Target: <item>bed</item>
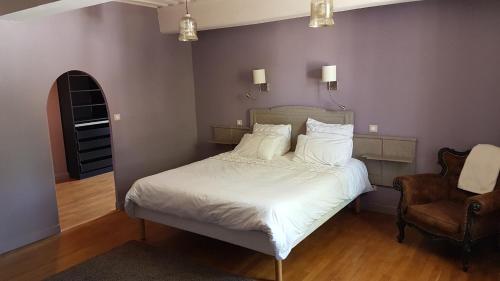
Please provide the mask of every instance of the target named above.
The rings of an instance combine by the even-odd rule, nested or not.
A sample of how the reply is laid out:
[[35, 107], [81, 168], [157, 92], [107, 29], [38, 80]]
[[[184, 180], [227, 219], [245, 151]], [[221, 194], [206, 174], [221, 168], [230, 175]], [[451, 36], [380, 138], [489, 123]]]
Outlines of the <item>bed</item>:
[[[167, 171], [138, 180], [127, 194], [125, 207], [129, 216], [159, 223], [210, 237], [254, 250], [275, 257], [276, 280], [282, 280], [282, 261], [287, 257], [291, 250], [311, 233], [363, 193], [371, 190], [366, 167], [361, 161], [352, 158], [346, 165], [333, 167], [324, 165], [300, 163], [292, 160], [293, 151], [282, 156], [267, 160], [245, 158], [231, 153], [225, 153], [175, 169]], [[252, 125], [257, 122], [263, 124], [292, 124], [292, 149], [298, 134], [305, 132], [305, 121], [310, 117], [327, 123], [346, 124], [353, 124], [353, 113], [349, 111], [335, 111], [306, 107], [279, 107], [268, 109], [256, 109], [250, 111]]]

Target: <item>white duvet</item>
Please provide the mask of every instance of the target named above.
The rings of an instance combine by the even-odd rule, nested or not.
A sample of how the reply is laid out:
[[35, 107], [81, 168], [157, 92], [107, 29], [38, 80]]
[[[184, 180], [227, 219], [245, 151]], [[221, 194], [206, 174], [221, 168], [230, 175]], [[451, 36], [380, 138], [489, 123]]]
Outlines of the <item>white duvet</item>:
[[292, 161], [293, 153], [270, 160], [263, 160], [244, 158], [231, 153], [224, 153], [214, 157], [141, 179], [135, 182], [126, 197], [126, 210], [129, 215], [133, 216], [133, 203], [144, 208], [202, 222], [216, 224], [227, 228], [239, 230], [255, 230], [267, 233], [275, 247], [276, 256], [284, 260], [295, 244], [315, 221], [346, 200], [355, 198], [362, 193], [372, 190], [365, 165], [360, 160], [352, 159], [344, 166], [332, 166], [309, 164]]

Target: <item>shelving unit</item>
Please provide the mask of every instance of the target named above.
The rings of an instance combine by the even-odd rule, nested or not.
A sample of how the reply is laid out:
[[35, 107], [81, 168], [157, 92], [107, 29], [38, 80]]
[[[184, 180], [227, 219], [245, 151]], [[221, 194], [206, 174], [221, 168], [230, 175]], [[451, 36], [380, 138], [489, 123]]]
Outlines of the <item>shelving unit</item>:
[[370, 134], [366, 135], [360, 134], [356, 134], [354, 138], [354, 156], [365, 163], [368, 170], [370, 180], [372, 184], [379, 186], [392, 187], [393, 179], [398, 176], [415, 173], [416, 163], [416, 146], [417, 140], [414, 138], [374, 135]]
[[214, 125], [210, 127], [212, 127], [213, 135], [213, 139], [209, 142], [216, 144], [233, 145], [237, 145], [240, 141], [244, 134], [251, 133], [251, 128], [247, 127], [242, 127], [224, 126]]
[[389, 162], [404, 163], [409, 164], [413, 163], [413, 159], [409, 157], [388, 156], [383, 156], [372, 154], [363, 154], [365, 155], [361, 155], [361, 157], [366, 159], [369, 160], [385, 161]]
[[63, 130], [68, 171], [71, 177], [77, 179], [81, 179], [108, 172], [113, 170], [109, 120], [109, 116], [105, 100], [102, 91], [96, 82], [92, 77], [85, 73], [77, 71], [71, 71], [59, 77], [57, 81]]

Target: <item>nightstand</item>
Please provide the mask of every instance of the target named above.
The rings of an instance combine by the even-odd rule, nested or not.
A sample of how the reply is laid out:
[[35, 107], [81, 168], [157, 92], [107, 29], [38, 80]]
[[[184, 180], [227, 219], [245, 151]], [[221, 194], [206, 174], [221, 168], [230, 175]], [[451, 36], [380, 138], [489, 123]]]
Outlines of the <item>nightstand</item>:
[[364, 162], [367, 167], [369, 173], [369, 177], [372, 184], [380, 186], [392, 187], [393, 179], [398, 176], [415, 173], [416, 163], [416, 144], [417, 140], [413, 138], [396, 137], [376, 135], [364, 135], [356, 134], [354, 138], [354, 156]]
[[213, 136], [211, 143], [219, 144], [232, 145], [237, 145], [243, 136], [243, 135], [247, 133], [251, 133], [251, 128], [247, 127], [224, 126], [212, 126]]

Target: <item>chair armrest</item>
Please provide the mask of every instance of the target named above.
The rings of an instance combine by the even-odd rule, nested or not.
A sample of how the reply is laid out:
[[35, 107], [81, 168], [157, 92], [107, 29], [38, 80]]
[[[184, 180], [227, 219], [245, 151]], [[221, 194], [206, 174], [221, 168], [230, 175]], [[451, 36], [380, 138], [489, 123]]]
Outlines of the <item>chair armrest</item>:
[[491, 213], [495, 211], [500, 211], [500, 190], [495, 190], [495, 191], [483, 194], [470, 197], [467, 199], [466, 203], [468, 210], [470, 207], [473, 213], [480, 216], [485, 215]]
[[423, 204], [447, 198], [448, 194], [449, 184], [445, 177], [435, 174], [418, 174], [416, 175], [396, 177], [394, 183], [394, 188], [402, 192], [402, 203], [407, 206], [417, 204]]

